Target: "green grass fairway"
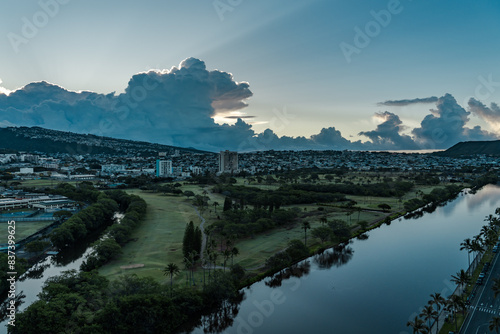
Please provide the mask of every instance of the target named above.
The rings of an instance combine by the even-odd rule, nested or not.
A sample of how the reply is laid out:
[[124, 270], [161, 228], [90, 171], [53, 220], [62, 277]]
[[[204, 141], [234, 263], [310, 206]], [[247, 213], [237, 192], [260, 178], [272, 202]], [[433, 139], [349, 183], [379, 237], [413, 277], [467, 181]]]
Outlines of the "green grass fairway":
[[39, 179], [35, 180], [23, 180], [18, 182], [21, 182], [21, 187], [27, 187], [44, 188], [49, 187], [47, 188], [52, 188], [57, 186], [58, 184], [63, 183], [68, 183], [73, 184], [81, 182], [82, 181], [64, 180], [58, 180], [42, 179]]
[[[329, 222], [335, 219], [346, 221], [352, 226], [355, 226], [358, 221], [358, 215], [356, 211], [351, 217], [347, 217], [345, 213], [336, 208], [329, 208], [322, 212], [314, 211], [318, 207], [315, 205], [303, 205], [298, 207], [307, 209], [304, 213], [305, 217], [300, 218], [293, 227], [279, 228], [258, 235], [253, 238], [244, 239], [237, 242], [236, 246], [239, 250], [240, 255], [234, 259], [234, 263], [237, 263], [248, 269], [254, 268], [264, 264], [266, 259], [278, 252], [286, 248], [289, 242], [295, 238], [304, 242], [304, 230], [302, 227], [302, 221], [307, 221], [311, 224], [311, 229], [307, 230], [307, 245], [310, 246], [321, 243], [318, 239], [312, 237], [311, 230], [322, 225], [320, 221], [320, 217], [326, 217]], [[360, 212], [359, 220], [364, 220], [370, 222], [383, 218], [385, 214], [377, 212]]]
[[[161, 282], [170, 282], [169, 278], [163, 275], [163, 270], [168, 263], [172, 262], [178, 265], [181, 271], [174, 279], [175, 284], [186, 284], [186, 272], [184, 268], [182, 250], [182, 241], [186, 224], [192, 220], [196, 225], [200, 225], [200, 220], [192, 204], [192, 198], [188, 199], [184, 196], [165, 195], [161, 193], [145, 192], [135, 189], [126, 192], [139, 195], [147, 201], [148, 207], [145, 219], [142, 223], [133, 233], [131, 237], [132, 241], [123, 247], [123, 254], [117, 259], [102, 267], [100, 273], [112, 279], [120, 275], [133, 272], [139, 276], [150, 276]], [[360, 221], [366, 221], [372, 223], [386, 217], [387, 213], [368, 211], [359, 212], [354, 210], [350, 213], [344, 208], [329, 206], [322, 206], [322, 211], [317, 210], [320, 206], [314, 204], [289, 206], [301, 209], [299, 217], [294, 225], [275, 229], [254, 237], [237, 241], [236, 246], [239, 250], [240, 255], [234, 258], [234, 262], [239, 264], [248, 269], [258, 268], [264, 264], [265, 260], [277, 252], [286, 248], [290, 240], [297, 239], [304, 241], [304, 231], [302, 227], [302, 222], [307, 221], [311, 224], [311, 228], [308, 232], [308, 246], [317, 246], [320, 242], [310, 234], [313, 228], [321, 226], [320, 218], [325, 217], [330, 221], [336, 219], [346, 221], [353, 227]], [[211, 193], [211, 186], [203, 186], [186, 184], [181, 187], [181, 191], [191, 191], [196, 195], [205, 195], [209, 197], [209, 205], [202, 213], [208, 227], [221, 214], [224, 201], [224, 195]], [[426, 186], [416, 188], [402, 198], [386, 198], [363, 196], [346, 196], [358, 202], [357, 207], [364, 209], [379, 209], [378, 204], [385, 203], [390, 204], [392, 212], [402, 209], [404, 201], [417, 196], [416, 190], [420, 190], [424, 193], [429, 193], [434, 187]], [[203, 279], [203, 270], [199, 267], [195, 275], [197, 284]], [[119, 267], [141, 264], [145, 266], [131, 269], [123, 269]], [[216, 265], [222, 266], [223, 259], [220, 255]], [[213, 204], [214, 200], [219, 203], [216, 213]], [[238, 184], [244, 182], [243, 178], [238, 178]], [[267, 187], [265, 184], [258, 187]]]
[[[16, 241], [20, 241], [25, 238], [33, 234], [43, 228], [53, 223], [52, 221], [44, 221], [40, 222], [15, 222], [15, 233]], [[8, 241], [7, 236], [8, 238], [8, 226], [7, 222], [0, 222], [0, 244], [7, 243]]]
[[[170, 196], [157, 193], [150, 193], [137, 190], [129, 190], [126, 192], [138, 195], [147, 201], [148, 206], [146, 216], [141, 225], [132, 233], [131, 238], [137, 240], [130, 242], [122, 248], [123, 254], [117, 259], [102, 267], [99, 272], [111, 279], [119, 275], [132, 272], [140, 276], [150, 276], [160, 281], [170, 281], [163, 274], [163, 270], [169, 262], [174, 262], [183, 270], [182, 242], [185, 228], [187, 223], [192, 220], [197, 227], [200, 221], [189, 201], [185, 197]], [[143, 268], [123, 269], [119, 267], [132, 264], [144, 264]]]

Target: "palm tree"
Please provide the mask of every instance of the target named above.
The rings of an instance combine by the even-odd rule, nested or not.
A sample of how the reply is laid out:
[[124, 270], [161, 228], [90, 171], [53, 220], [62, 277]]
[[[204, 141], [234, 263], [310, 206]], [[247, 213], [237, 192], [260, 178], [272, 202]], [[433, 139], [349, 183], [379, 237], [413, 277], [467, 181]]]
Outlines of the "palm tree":
[[435, 293], [430, 295], [430, 297], [433, 299], [428, 303], [433, 304], [435, 304], [437, 307], [437, 311], [439, 312], [441, 308], [441, 306], [444, 306], [446, 302], [444, 298], [442, 297], [441, 293]]
[[476, 259], [478, 255], [484, 251], [482, 238], [478, 235], [479, 236], [476, 236], [472, 242], [471, 247], [471, 251], [475, 252], [475, 254], [474, 258]]
[[198, 258], [199, 260], [199, 255], [197, 251], [193, 250], [188, 255], [189, 258], [191, 275], [192, 285], [196, 285], [194, 278], [194, 271], [196, 264]]
[[452, 275], [452, 277], [451, 281], [462, 287], [462, 292], [463, 290], [463, 289], [469, 281], [470, 279], [469, 273], [468, 275], [467, 272], [462, 269], [460, 269], [462, 270], [455, 275]]
[[223, 252], [224, 262], [223, 261], [224, 272], [225, 270], [227, 260], [231, 257], [232, 253], [227, 247]]
[[186, 286], [189, 282], [190, 276], [190, 269], [192, 265], [192, 263], [189, 257], [184, 257], [183, 261], [184, 265], [184, 269], [186, 270]]
[[493, 283], [492, 289], [494, 292], [494, 298], [497, 298], [498, 294], [500, 294], [500, 278], [495, 278], [493, 279], [494, 285]]
[[209, 248], [207, 248], [204, 253], [205, 253], [205, 255], [203, 259], [204, 264], [203, 262], [204, 267], [207, 266], [208, 266], [208, 276], [210, 279], [211, 275], [211, 271], [210, 273], [211, 267], [211, 249]]
[[488, 221], [489, 225], [489, 226], [493, 226], [494, 225], [494, 221], [496, 218], [491, 214], [487, 216], [486, 216], [484, 220], [484, 221]]
[[231, 262], [232, 267], [234, 263], [234, 256], [238, 256], [239, 255], [239, 251], [237, 247], [233, 247], [231, 250], [231, 257], [232, 263]]
[[[472, 243], [472, 251], [478, 252], [482, 252], [483, 251], [484, 241], [481, 234], [477, 234], [479, 235], [474, 236]], [[477, 249], [474, 249], [475, 248]]]
[[210, 254], [210, 259], [214, 266], [214, 278], [215, 276], [216, 270], [216, 266], [218, 255], [219, 254], [215, 251]]
[[432, 298], [429, 302], [430, 306], [431, 305], [433, 304], [437, 306], [437, 316], [435, 317], [437, 328], [439, 328], [438, 321], [439, 321], [439, 317], [441, 306], [443, 306], [446, 304], [446, 300], [442, 297], [440, 293], [435, 293], [430, 295], [431, 299]]
[[470, 254], [472, 247], [471, 239], [470, 238], [466, 238], [460, 245], [460, 251], [465, 250], [467, 251], [468, 259], [468, 265], [470, 268]]
[[457, 295], [453, 295], [448, 299], [447, 304], [447, 309], [452, 311], [453, 316], [454, 318], [455, 326], [455, 330], [457, 333], [458, 329], [457, 318], [456, 314], [460, 308], [461, 309], [464, 310], [465, 308], [465, 304], [461, 298]]
[[420, 315], [424, 320], [428, 321], [428, 327], [431, 328], [431, 319], [436, 318], [434, 317], [438, 314], [436, 310], [430, 305], [426, 305]]
[[324, 216], [320, 218], [320, 222], [325, 225], [327, 224], [327, 218], [328, 217]]
[[413, 334], [425, 333], [425, 332], [428, 328], [429, 327], [425, 326], [424, 321], [416, 316], [415, 317], [414, 321], [408, 321], [406, 326], [414, 328], [413, 329]]
[[[451, 298], [455, 311], [455, 313], [459, 311], [464, 315], [467, 307], [465, 302], [464, 301], [460, 296], [456, 295], [453, 295], [449, 298]], [[457, 319], [455, 316], [455, 323]], [[457, 329], [457, 322], [456, 324], [456, 331]]]
[[172, 295], [172, 289], [173, 279], [173, 275], [176, 275], [180, 271], [179, 267], [175, 264], [170, 262], [164, 270], [164, 274], [165, 276], [170, 275], [171, 281], [171, 297]]
[[307, 248], [307, 229], [310, 229], [311, 227], [309, 222], [303, 222], [302, 225], [303, 228], [305, 233], [305, 245]]
[[499, 333], [500, 325], [500, 317], [496, 316], [492, 318], [489, 323], [489, 330], [491, 331], [496, 330], [494, 331], [498, 334]]
[[217, 213], [216, 209], [218, 205], [219, 207], [220, 204], [216, 201], [214, 201], [212, 205], [214, 206], [215, 213]]

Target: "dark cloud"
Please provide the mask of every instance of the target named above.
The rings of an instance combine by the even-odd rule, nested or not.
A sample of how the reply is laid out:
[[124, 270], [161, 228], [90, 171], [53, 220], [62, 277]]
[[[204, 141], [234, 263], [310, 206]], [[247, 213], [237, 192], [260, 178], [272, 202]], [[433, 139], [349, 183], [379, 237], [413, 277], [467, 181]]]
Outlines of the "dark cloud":
[[360, 149], [367, 148], [360, 142], [352, 142], [344, 138], [340, 132], [333, 127], [328, 128], [323, 128], [319, 134], [313, 135], [309, 138], [302, 136], [294, 137], [284, 136], [280, 137], [274, 133], [271, 129], [267, 129], [263, 132], [248, 138], [238, 146], [238, 150], [243, 151], [251, 151], [271, 149], [280, 150], [286, 149], [287, 150], [333, 150], [356, 149]]
[[385, 111], [385, 112], [376, 114], [376, 117], [384, 121], [380, 124], [379, 124], [375, 130], [358, 133], [367, 137], [372, 141], [373, 145], [380, 149], [418, 149], [418, 146], [409, 135], [401, 135], [401, 133], [405, 128], [402, 122], [398, 116], [392, 113]]
[[378, 103], [378, 105], [383, 106], [405, 106], [413, 104], [423, 104], [434, 103], [438, 101], [438, 98], [434, 96], [430, 97], [424, 98], [409, 99], [399, 100], [390, 100], [383, 102]]
[[251, 119], [257, 117], [255, 116], [225, 116], [224, 119]]
[[311, 135], [311, 141], [313, 141], [315, 145], [326, 147], [333, 149], [340, 149], [350, 148], [354, 143], [346, 139], [342, 136], [341, 132], [337, 130], [333, 127], [323, 128], [318, 135]]

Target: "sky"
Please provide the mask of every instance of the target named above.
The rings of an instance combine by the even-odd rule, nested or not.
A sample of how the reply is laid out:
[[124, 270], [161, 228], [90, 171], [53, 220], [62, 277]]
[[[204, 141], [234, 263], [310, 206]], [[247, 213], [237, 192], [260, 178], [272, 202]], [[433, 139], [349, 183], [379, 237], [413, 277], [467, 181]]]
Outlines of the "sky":
[[230, 149], [242, 151], [268, 149], [444, 149], [464, 140], [496, 140], [500, 135], [500, 69], [498, 65], [500, 20], [500, 3], [490, 0], [459, 2], [455, 1], [393, 0], [148, 0], [140, 1], [50, 0], [28, 1], [3, 0], [0, 8], [0, 126], [40, 126], [54, 129], [149, 141], [210, 150]]

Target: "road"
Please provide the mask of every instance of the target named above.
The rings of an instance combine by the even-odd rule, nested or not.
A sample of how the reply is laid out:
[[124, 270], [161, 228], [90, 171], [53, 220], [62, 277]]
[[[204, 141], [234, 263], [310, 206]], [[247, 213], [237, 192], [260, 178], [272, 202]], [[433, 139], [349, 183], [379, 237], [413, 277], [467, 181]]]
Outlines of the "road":
[[492, 289], [493, 283], [493, 278], [500, 277], [500, 261], [498, 261], [498, 252], [492, 262], [490, 269], [486, 275], [483, 285], [478, 286], [475, 297], [469, 307], [469, 314], [460, 332], [462, 334], [487, 334], [491, 333], [488, 328], [489, 321], [495, 316], [500, 316], [500, 298], [494, 299], [494, 294]]

